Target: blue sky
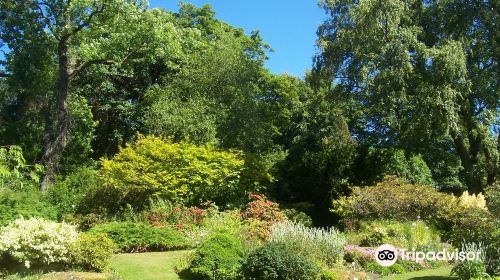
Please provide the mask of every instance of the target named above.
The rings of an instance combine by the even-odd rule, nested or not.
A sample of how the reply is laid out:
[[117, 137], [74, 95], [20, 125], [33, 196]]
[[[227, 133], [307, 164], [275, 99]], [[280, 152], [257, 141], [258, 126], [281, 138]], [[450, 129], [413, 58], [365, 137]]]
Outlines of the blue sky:
[[[287, 73], [302, 77], [306, 69], [310, 69], [312, 64], [312, 57], [315, 53], [316, 28], [325, 18], [325, 14], [317, 5], [315, 0], [186, 0], [198, 6], [210, 4], [216, 13], [216, 17], [234, 26], [243, 28], [248, 34], [253, 30], [260, 30], [262, 37], [274, 49], [274, 53], [269, 53], [270, 60], [265, 64], [274, 74]], [[178, 10], [178, 0], [150, 0], [151, 7], [162, 7], [173, 12]]]

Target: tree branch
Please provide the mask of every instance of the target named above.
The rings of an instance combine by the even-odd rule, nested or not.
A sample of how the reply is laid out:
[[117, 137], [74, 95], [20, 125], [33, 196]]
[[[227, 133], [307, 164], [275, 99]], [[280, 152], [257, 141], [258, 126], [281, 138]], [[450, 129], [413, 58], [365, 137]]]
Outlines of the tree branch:
[[100, 59], [90, 60], [83, 63], [74, 70], [70, 75], [72, 77], [77, 75], [84, 71], [88, 68], [94, 65], [112, 65], [121, 64], [129, 60], [135, 52], [136, 51], [130, 51], [121, 61], [117, 61], [109, 59]]
[[104, 12], [105, 8], [106, 8], [106, 4], [104, 3], [99, 7], [95, 7], [97, 6], [94, 0], [93, 8], [94, 6], [95, 8], [89, 15], [85, 21], [84, 19], [82, 23], [81, 23], [69, 33], [64, 36], [65, 38], [66, 39], [79, 32], [84, 28], [89, 26], [91, 23], [93, 18], [97, 15]]
[[75, 69], [71, 74], [71, 76], [73, 76], [77, 75], [85, 70], [90, 67], [94, 65], [110, 65], [117, 64], [117, 62], [113, 60], [101, 59], [95, 59], [97, 60], [92, 60], [85, 62]]
[[0, 78], [4, 78], [11, 77], [11, 75], [4, 72], [1, 72], [0, 70]]

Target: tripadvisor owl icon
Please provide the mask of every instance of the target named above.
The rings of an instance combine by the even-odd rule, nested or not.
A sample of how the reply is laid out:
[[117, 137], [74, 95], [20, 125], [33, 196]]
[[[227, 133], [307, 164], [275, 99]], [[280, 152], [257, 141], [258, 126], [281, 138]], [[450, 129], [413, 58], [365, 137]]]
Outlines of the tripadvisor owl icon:
[[388, 267], [393, 265], [397, 260], [398, 256], [397, 255], [397, 249], [393, 246], [388, 244], [384, 244], [382, 245], [376, 249], [375, 254], [375, 258], [376, 262], [382, 266]]

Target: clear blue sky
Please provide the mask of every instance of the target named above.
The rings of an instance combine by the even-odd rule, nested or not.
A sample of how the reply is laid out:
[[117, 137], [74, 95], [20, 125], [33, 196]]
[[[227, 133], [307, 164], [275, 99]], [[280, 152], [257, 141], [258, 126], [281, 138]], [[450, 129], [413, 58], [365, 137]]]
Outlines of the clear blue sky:
[[[310, 69], [312, 64], [312, 57], [315, 53], [316, 29], [325, 18], [325, 14], [317, 5], [315, 0], [185, 0], [198, 6], [210, 4], [216, 13], [216, 17], [234, 26], [243, 28], [249, 34], [252, 30], [260, 30], [262, 37], [274, 49], [274, 53], [269, 53], [270, 60], [265, 64], [274, 74], [287, 73], [302, 77], [306, 69]], [[178, 0], [150, 0], [151, 7], [162, 7], [173, 12], [178, 10]]]

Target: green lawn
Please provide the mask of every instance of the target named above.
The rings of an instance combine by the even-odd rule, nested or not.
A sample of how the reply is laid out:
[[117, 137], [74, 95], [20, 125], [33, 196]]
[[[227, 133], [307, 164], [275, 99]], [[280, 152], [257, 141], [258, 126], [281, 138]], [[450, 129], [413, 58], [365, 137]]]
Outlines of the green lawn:
[[175, 273], [174, 268], [176, 261], [187, 253], [189, 251], [174, 251], [172, 252], [161, 252], [132, 254], [119, 254], [113, 257], [111, 261], [110, 268], [124, 280], [181, 280], [181, 278]]
[[[132, 254], [121, 254], [115, 255], [111, 261], [110, 268], [113, 271], [124, 280], [184, 280], [175, 273], [174, 268], [177, 260], [190, 251], [174, 251], [172, 252], [163, 252]], [[431, 270], [426, 270], [391, 276], [382, 278], [384, 280], [451, 280], [456, 278], [450, 276], [451, 266], [445, 266], [440, 268]]]
[[453, 268], [449, 266], [445, 266], [436, 269], [430, 270], [425, 270], [419, 271], [403, 274], [390, 276], [382, 278], [384, 280], [440, 280], [446, 280], [457, 279], [450, 276], [451, 268]]

